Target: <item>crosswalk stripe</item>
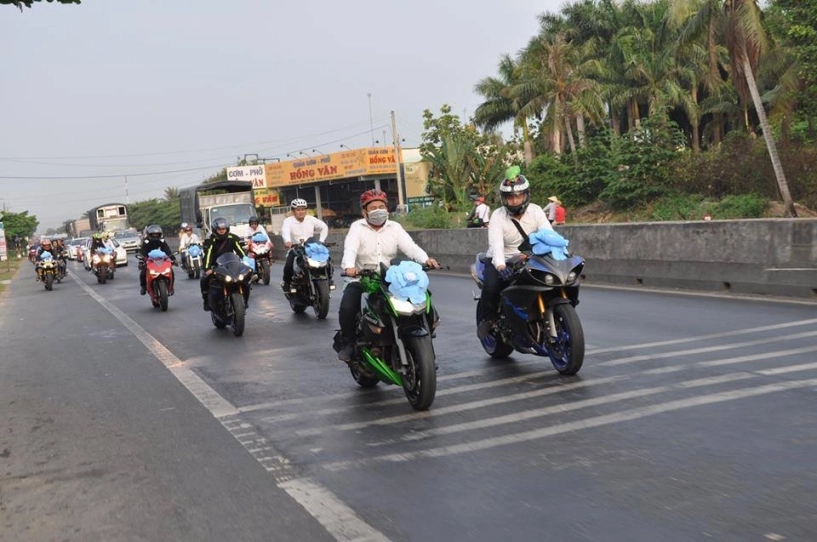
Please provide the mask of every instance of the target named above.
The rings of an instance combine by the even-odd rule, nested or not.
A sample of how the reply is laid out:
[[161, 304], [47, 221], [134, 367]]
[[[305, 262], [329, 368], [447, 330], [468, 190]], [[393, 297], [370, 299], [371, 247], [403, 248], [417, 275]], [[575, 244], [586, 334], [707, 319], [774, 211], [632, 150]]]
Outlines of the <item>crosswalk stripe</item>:
[[323, 468], [332, 471], [336, 471], [382, 463], [406, 462], [426, 458], [435, 458], [480, 451], [508, 445], [537, 440], [560, 434], [633, 420], [683, 409], [808, 387], [817, 386], [817, 379], [781, 382], [762, 386], [709, 394], [657, 404], [555, 425], [548, 427], [458, 444], [410, 452], [389, 454], [360, 459], [322, 463]]

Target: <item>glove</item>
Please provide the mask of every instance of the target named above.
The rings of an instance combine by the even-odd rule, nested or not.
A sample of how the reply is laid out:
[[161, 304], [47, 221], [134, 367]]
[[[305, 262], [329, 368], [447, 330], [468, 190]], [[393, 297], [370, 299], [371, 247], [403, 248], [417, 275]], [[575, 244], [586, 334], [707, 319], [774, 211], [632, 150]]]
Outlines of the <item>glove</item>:
[[506, 267], [499, 271], [498, 270], [499, 277], [503, 280], [508, 280], [513, 274], [513, 269], [510, 267]]

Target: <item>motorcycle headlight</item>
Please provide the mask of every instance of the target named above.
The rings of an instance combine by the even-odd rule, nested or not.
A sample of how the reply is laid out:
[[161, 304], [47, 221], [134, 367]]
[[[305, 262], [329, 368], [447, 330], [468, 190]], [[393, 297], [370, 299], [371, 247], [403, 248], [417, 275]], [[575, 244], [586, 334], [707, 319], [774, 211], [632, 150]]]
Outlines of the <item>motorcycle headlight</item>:
[[103, 257], [105, 258], [103, 258], [105, 262], [110, 262], [111, 258], [111, 256], [107, 255], [105, 256]]
[[92, 259], [94, 263], [99, 263], [101, 260], [99, 256], [98, 255], [94, 255]]
[[574, 282], [577, 278], [577, 274], [575, 271], [571, 271], [567, 276], [567, 282], [570, 283]]
[[162, 273], [152, 270], [150, 270], [150, 272], [151, 276], [155, 276], [154, 277], [159, 275]]
[[327, 263], [322, 261], [320, 261], [307, 257], [306, 259], [309, 266], [318, 268], [321, 267], [325, 267]]
[[238, 281], [243, 281], [244, 279], [244, 274], [239, 274], [238, 277]]
[[232, 282], [232, 277], [228, 275], [224, 275], [224, 281], [227, 282]]
[[408, 315], [420, 312], [424, 312], [426, 307], [425, 302], [416, 304], [413, 303], [408, 300], [402, 300], [392, 296], [390, 296], [391, 303], [397, 313], [401, 315]]
[[551, 286], [557, 284], [558, 282], [555, 276], [551, 274], [547, 273], [546, 273], [544, 277], [544, 283]]

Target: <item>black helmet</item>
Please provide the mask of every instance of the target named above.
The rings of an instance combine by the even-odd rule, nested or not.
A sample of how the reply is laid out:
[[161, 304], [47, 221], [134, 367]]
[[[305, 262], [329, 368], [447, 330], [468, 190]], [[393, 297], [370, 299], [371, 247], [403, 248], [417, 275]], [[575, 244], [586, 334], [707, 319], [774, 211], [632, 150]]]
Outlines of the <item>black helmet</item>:
[[[229, 221], [222, 217], [214, 219], [211, 225], [213, 232], [219, 239], [225, 239], [229, 233], [230, 229]], [[219, 234], [218, 229], [226, 229], [225, 234]]]
[[249, 224], [256, 223], [256, 224], [259, 223], [258, 217], [256, 216], [251, 216], [248, 221]]
[[163, 236], [163, 232], [160, 226], [154, 224], [147, 227], [146, 232], [147, 236], [154, 239], [161, 239]]
[[[507, 211], [513, 215], [518, 215], [524, 213], [530, 202], [530, 185], [527, 179], [521, 173], [519, 166], [511, 166], [506, 172], [506, 178], [501, 183], [499, 188], [501, 201]], [[507, 203], [507, 196], [513, 194], [523, 194], [525, 197], [521, 204], [512, 206]]]

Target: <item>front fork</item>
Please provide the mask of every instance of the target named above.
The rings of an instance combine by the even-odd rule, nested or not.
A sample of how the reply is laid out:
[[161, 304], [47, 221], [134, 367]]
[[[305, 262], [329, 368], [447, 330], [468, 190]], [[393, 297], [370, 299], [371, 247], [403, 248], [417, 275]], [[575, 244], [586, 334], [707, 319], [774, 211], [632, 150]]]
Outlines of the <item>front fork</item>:
[[552, 342], [557, 339], [556, 325], [554, 313], [555, 305], [567, 302], [569, 303], [569, 299], [564, 288], [559, 289], [558, 302], [551, 302], [549, 306], [545, 303], [543, 292], [539, 292], [537, 298], [540, 315], [543, 321], [547, 322], [548, 335]]

